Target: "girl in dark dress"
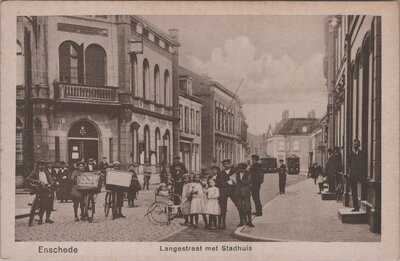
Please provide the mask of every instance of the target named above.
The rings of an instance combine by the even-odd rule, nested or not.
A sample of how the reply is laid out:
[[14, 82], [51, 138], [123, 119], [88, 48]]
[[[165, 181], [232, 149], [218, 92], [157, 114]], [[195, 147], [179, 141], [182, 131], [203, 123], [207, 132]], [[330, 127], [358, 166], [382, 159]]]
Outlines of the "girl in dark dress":
[[128, 168], [128, 171], [131, 171], [133, 174], [130, 187], [129, 186], [128, 195], [128, 206], [129, 208], [136, 207], [138, 206], [134, 204], [135, 199], [137, 199], [138, 192], [142, 189], [141, 188], [135, 169], [137, 166], [137, 165], [133, 163], [134, 164], [130, 164]]

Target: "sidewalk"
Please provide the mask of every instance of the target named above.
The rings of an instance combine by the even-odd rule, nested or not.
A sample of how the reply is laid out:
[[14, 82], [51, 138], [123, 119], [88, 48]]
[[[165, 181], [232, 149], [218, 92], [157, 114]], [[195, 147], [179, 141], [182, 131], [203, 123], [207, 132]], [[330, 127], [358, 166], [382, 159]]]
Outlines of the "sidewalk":
[[326, 242], [380, 242], [381, 238], [380, 234], [375, 234], [369, 231], [369, 226], [366, 224], [343, 224], [339, 219], [337, 209], [345, 208], [342, 203], [338, 203], [335, 201], [325, 201], [321, 200], [321, 196], [317, 194], [318, 188], [310, 178], [304, 181], [286, 188], [286, 194], [278, 195], [263, 208], [264, 216], [253, 218], [254, 228], [246, 227], [240, 227], [235, 232], [235, 236], [239, 237], [245, 240], [258, 241], [303, 241]]

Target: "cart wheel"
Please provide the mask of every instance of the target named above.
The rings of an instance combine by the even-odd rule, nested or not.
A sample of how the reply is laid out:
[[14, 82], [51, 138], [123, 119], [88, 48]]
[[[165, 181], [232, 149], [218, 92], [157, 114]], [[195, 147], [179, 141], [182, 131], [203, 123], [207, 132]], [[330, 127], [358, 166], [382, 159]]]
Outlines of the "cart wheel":
[[112, 208], [111, 203], [111, 192], [107, 191], [105, 196], [105, 200], [104, 207], [105, 217], [107, 217], [109, 213], [110, 208]]
[[148, 217], [150, 222], [154, 224], [163, 225], [168, 225], [169, 223], [169, 207], [167, 203], [160, 201], [158, 201], [151, 204], [148, 209]]
[[88, 222], [91, 223], [93, 221], [93, 217], [95, 212], [95, 204], [93, 196], [93, 194], [89, 194], [86, 198], [86, 202], [85, 203], [86, 207], [86, 211], [85, 213], [88, 219]]
[[116, 193], [114, 192], [112, 192], [111, 202], [112, 214], [112, 219], [114, 220], [116, 218], [117, 214], [117, 210], [116, 197]]
[[31, 226], [33, 222], [36, 211], [37, 201], [37, 197], [36, 195], [31, 205], [30, 213], [29, 218], [28, 225]]

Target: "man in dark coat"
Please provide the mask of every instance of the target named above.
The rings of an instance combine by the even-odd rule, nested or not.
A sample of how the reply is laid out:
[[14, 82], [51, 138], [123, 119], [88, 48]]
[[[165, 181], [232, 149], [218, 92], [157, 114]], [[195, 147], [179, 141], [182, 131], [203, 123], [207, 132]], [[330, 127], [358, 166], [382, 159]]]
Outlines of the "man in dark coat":
[[221, 210], [221, 217], [219, 227], [221, 229], [226, 229], [226, 220], [227, 206], [228, 198], [230, 198], [237, 208], [237, 201], [235, 196], [236, 178], [235, 172], [232, 167], [230, 159], [226, 159], [222, 161], [224, 169], [220, 171], [217, 175], [216, 180], [216, 185], [219, 189], [220, 194], [219, 201], [220, 206]]
[[326, 163], [325, 170], [329, 187], [329, 192], [333, 192], [335, 188], [335, 178], [336, 174], [335, 165], [335, 158], [333, 155], [333, 151], [330, 147], [328, 150], [328, 159]]
[[57, 176], [57, 180], [59, 184], [59, 190], [58, 188], [59, 197], [58, 199], [63, 203], [64, 201], [67, 202], [69, 198], [69, 193], [71, 190], [72, 185], [69, 179], [69, 175], [70, 175], [68, 168], [67, 169], [65, 161], [61, 161], [60, 165], [60, 169], [58, 174]]
[[360, 140], [353, 140], [353, 150], [350, 155], [349, 160], [348, 168], [350, 186], [352, 194], [353, 207], [352, 212], [359, 211], [358, 194], [358, 182], [361, 181], [361, 182], [365, 180], [366, 174], [367, 160], [365, 152], [360, 150]]
[[174, 190], [175, 194], [179, 194], [180, 195], [182, 194], [183, 184], [182, 175], [188, 173], [188, 172], [185, 166], [181, 161], [180, 163], [180, 157], [175, 155], [173, 163], [170, 167], [170, 173], [173, 179], [174, 185]]
[[287, 169], [283, 159], [280, 159], [279, 161], [281, 165], [280, 166], [278, 172], [279, 170], [279, 188], [280, 194], [285, 194], [286, 181], [286, 177]]
[[249, 169], [249, 170], [251, 177], [251, 195], [255, 204], [256, 212], [252, 213], [258, 216], [262, 216], [262, 207], [260, 199], [260, 192], [261, 184], [263, 183], [264, 179], [264, 174], [262, 170], [261, 164], [259, 163], [259, 159], [258, 155], [252, 155], [251, 158], [252, 163]]
[[246, 170], [247, 164], [245, 163], [238, 163], [238, 170], [236, 173], [236, 180], [237, 182], [235, 190], [235, 196], [237, 200], [237, 206], [239, 210], [240, 220], [238, 227], [246, 225], [250, 227], [254, 227], [252, 222], [251, 207], [251, 199], [250, 201], [251, 193], [252, 180], [253, 176]]
[[104, 175], [106, 170], [109, 166], [109, 165], [107, 161], [107, 157], [103, 157], [101, 162], [99, 164], [98, 168]]
[[41, 188], [40, 187], [37, 193], [40, 198], [39, 213], [39, 225], [43, 224], [43, 216], [46, 211], [46, 216], [45, 223], [54, 223], [50, 218], [51, 212], [53, 208], [54, 194], [54, 190], [53, 190], [55, 182], [52, 176], [49, 172], [45, 170], [45, 161], [37, 161], [37, 169], [33, 170], [26, 179], [34, 184], [40, 184]]

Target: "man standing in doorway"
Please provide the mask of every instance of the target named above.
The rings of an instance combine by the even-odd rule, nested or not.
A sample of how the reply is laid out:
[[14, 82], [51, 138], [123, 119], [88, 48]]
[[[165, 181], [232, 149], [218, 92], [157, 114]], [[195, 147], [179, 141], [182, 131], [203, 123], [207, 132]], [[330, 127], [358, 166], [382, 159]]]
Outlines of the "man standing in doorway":
[[186, 168], [184, 164], [181, 162], [180, 161], [180, 157], [175, 155], [173, 163], [170, 168], [170, 172], [173, 179], [174, 185], [174, 192], [179, 195], [182, 194], [183, 182], [182, 178], [183, 174], [184, 174], [188, 173]]
[[256, 212], [252, 213], [258, 216], [262, 216], [262, 207], [260, 199], [260, 192], [261, 184], [262, 184], [264, 180], [264, 176], [259, 159], [258, 155], [252, 155], [251, 158], [251, 165], [249, 169], [249, 170], [251, 177], [251, 195], [253, 199], [255, 206]]
[[359, 211], [358, 194], [358, 183], [359, 181], [363, 182], [365, 180], [366, 172], [366, 159], [365, 152], [360, 150], [360, 141], [356, 139], [353, 142], [353, 150], [350, 155], [349, 162], [349, 178], [351, 191], [352, 195], [353, 207], [352, 212]]

